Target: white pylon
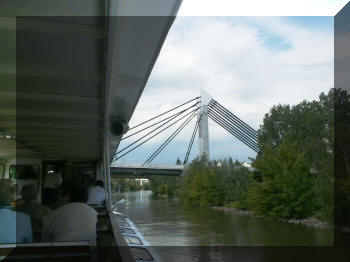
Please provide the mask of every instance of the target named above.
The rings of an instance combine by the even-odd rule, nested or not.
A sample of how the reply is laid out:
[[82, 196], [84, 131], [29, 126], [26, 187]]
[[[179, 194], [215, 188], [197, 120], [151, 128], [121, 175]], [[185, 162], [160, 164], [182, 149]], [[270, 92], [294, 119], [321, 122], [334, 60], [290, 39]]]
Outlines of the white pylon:
[[201, 100], [200, 107], [197, 118], [201, 117], [199, 124], [198, 131], [199, 156], [201, 157], [205, 154], [209, 161], [210, 158], [209, 151], [209, 140], [208, 119], [208, 107], [210, 100], [211, 102], [212, 97], [203, 90], [201, 88]]

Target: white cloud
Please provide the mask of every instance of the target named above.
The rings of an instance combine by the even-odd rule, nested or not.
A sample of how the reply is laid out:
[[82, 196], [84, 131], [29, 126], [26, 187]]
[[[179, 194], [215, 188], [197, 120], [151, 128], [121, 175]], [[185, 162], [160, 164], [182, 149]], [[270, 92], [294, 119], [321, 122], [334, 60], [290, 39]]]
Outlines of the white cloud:
[[[316, 99], [321, 92], [327, 92], [333, 85], [333, 35], [326, 30], [306, 28], [279, 17], [178, 17], [175, 22], [168, 36], [152, 73], [148, 84], [132, 118], [131, 126], [199, 95], [200, 87], [212, 95], [215, 99], [253, 127], [257, 129], [262, 122], [264, 114], [275, 104], [281, 103], [295, 104], [305, 99], [310, 100]], [[210, 139], [214, 142], [228, 141], [233, 138], [224, 130], [211, 123], [210, 128]], [[277, 50], [266, 42], [265, 35], [271, 35], [287, 46]], [[192, 131], [190, 127], [184, 133], [179, 135], [179, 140], [188, 141]]]
[[210, 0], [183, 0], [183, 2], [178, 15], [187, 16], [234, 16], [241, 15], [248, 16], [257, 16], [261, 15], [268, 16], [283, 15], [281, 16], [302, 15], [324, 15], [333, 16], [349, 1], [345, 0], [263, 0], [265, 1], [257, 0], [234, 1], [230, 0], [218, 0], [214, 1]]

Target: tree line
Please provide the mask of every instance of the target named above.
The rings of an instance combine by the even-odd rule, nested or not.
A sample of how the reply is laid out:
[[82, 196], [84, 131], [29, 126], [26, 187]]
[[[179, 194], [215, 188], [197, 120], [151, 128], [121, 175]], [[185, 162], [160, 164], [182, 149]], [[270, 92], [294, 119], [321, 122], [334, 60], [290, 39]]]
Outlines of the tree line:
[[112, 178], [111, 181], [111, 185], [112, 189], [114, 192], [125, 191], [131, 191], [148, 190], [151, 188], [150, 187], [149, 183], [144, 183], [143, 182], [142, 187], [139, 181], [135, 179], [123, 178]]
[[314, 217], [324, 221], [335, 221], [339, 224], [350, 225], [350, 166], [349, 162], [350, 110], [350, 97], [345, 90], [331, 88], [327, 94], [321, 93], [318, 100], [310, 101], [305, 100], [294, 106], [280, 104], [273, 106], [265, 116], [259, 130], [259, 143], [263, 153], [251, 161], [255, 172], [249, 170], [237, 161], [233, 163], [232, 159], [216, 161], [208, 161], [205, 157], [194, 160], [186, 167], [183, 178], [161, 178], [151, 179], [151, 187], [154, 192], [162, 194], [176, 195], [187, 205], [207, 207], [208, 206], [228, 206], [243, 210], [251, 210], [256, 214], [274, 218], [299, 219]]

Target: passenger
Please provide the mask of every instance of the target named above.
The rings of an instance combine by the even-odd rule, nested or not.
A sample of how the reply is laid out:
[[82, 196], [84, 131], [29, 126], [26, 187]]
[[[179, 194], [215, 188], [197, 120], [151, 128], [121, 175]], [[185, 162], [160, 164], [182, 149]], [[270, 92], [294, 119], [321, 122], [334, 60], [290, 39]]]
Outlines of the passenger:
[[89, 241], [92, 245], [96, 244], [96, 234], [97, 212], [85, 203], [87, 199], [87, 194], [83, 187], [73, 181], [67, 181], [62, 184], [61, 193], [62, 198], [61, 200], [62, 206], [52, 212], [44, 218], [43, 225], [42, 241], [45, 242], [74, 241]]
[[11, 204], [15, 199], [15, 187], [11, 181], [7, 179], [2, 179], [0, 182], [0, 243], [17, 243], [32, 242], [32, 228], [30, 218], [29, 216], [25, 214], [20, 212], [16, 212], [11, 210]]
[[52, 208], [56, 205], [59, 199], [59, 194], [58, 190], [61, 185], [62, 181], [62, 177], [60, 172], [55, 171], [47, 174], [43, 190], [43, 195], [42, 204]]
[[16, 195], [15, 200], [13, 203], [14, 206], [16, 207], [23, 204], [24, 202], [20, 193], [19, 186], [18, 184], [15, 184]]
[[50, 209], [46, 206], [36, 203], [36, 198], [37, 194], [35, 191], [34, 185], [32, 184], [28, 184], [24, 186], [23, 185], [21, 192], [22, 198], [25, 202], [23, 204], [16, 207], [16, 210], [24, 213], [30, 216], [32, 223], [32, 225], [34, 236], [37, 240], [39, 240], [42, 229], [43, 218], [48, 214], [49, 210]]
[[103, 181], [99, 180], [98, 179], [95, 183], [95, 186], [90, 188], [89, 190], [88, 199], [87, 203], [91, 205], [97, 205], [102, 206], [100, 205], [105, 205], [106, 191], [105, 193]]

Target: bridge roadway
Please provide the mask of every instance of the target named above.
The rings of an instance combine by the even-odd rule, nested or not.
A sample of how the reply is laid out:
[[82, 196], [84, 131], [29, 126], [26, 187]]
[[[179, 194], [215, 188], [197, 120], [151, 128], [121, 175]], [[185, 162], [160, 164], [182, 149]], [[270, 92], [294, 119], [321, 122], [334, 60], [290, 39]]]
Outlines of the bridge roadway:
[[181, 176], [185, 165], [160, 165], [150, 164], [142, 166], [139, 164], [128, 164], [112, 163], [110, 171], [111, 177], [120, 178], [148, 178], [152, 176]]

